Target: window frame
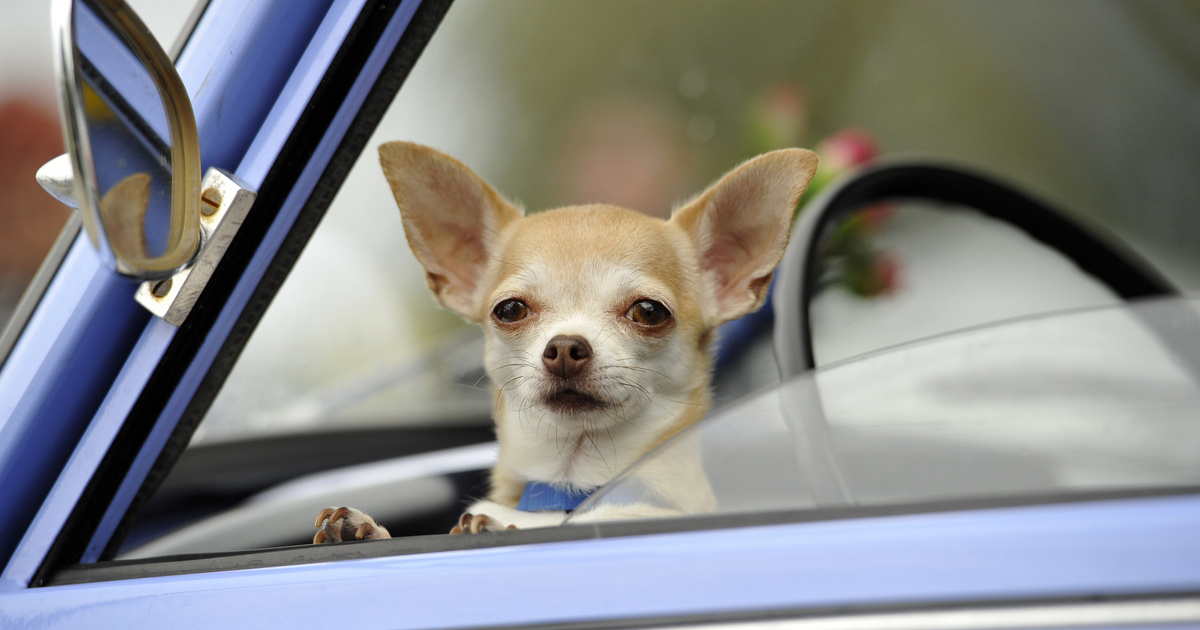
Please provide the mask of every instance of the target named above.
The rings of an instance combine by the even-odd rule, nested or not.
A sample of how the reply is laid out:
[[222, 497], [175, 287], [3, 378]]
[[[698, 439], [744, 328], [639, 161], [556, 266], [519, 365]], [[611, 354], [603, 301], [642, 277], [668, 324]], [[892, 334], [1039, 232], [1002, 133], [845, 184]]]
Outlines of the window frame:
[[97, 561], [114, 555], [134, 513], [159, 484], [186, 444], [263, 313], [299, 255], [386, 108], [449, 7], [449, 0], [337, 0], [299, 4], [278, 0], [248, 4], [230, 0], [210, 0], [177, 58], [177, 69], [193, 97], [205, 166], [224, 165], [259, 192], [257, 202], [188, 318], [178, 329], [150, 316], [131, 299], [135, 283], [102, 266], [83, 235], [76, 236], [0, 371], [0, 413], [7, 417], [0, 429], [10, 448], [0, 452], [0, 477], [18, 486], [21, 499], [5, 517], [7, 526], [25, 534], [0, 557], [6, 564], [0, 583], [10, 587], [37, 586], [66, 564]]

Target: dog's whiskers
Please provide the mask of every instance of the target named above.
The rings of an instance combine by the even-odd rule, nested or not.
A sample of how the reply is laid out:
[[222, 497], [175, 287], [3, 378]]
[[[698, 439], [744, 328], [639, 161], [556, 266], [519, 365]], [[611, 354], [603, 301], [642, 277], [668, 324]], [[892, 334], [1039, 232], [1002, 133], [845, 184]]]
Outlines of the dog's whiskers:
[[[641, 373], [649, 373], [664, 377], [665, 378], [670, 378], [668, 375], [660, 371], [642, 366], [630, 365], [612, 365], [611, 368], [628, 370]], [[636, 360], [638, 359], [631, 358], [628, 360]]]
[[[591, 435], [591, 433], [586, 426], [589, 423], [585, 423], [585, 428], [582, 432], [584, 437], [586, 437], [593, 449], [600, 458], [605, 467], [611, 470], [611, 466], [601, 450]], [[615, 455], [615, 448], [614, 450], [614, 457]]]

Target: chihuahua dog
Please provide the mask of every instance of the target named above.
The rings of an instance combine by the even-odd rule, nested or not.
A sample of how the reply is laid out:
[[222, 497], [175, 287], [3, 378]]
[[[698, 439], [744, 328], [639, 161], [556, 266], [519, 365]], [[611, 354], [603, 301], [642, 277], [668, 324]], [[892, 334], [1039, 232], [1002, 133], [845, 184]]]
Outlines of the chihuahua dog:
[[[379, 148], [383, 170], [398, 204], [409, 245], [425, 270], [429, 288], [442, 306], [483, 327], [486, 336], [485, 366], [493, 384], [495, 425], [500, 448], [487, 497], [472, 504], [450, 533], [559, 525], [582, 499], [663, 442], [703, 417], [710, 406], [711, 350], [717, 326], [761, 307], [787, 243], [794, 209], [817, 168], [816, 154], [796, 148], [771, 152], [745, 162], [664, 220], [609, 205], [573, 206], [527, 216], [461, 163], [431, 148], [405, 142], [388, 142]], [[657, 458], [641, 476], [655, 502], [593, 509], [588, 518], [613, 519], [711, 511], [717, 506], [697, 455]], [[388, 538], [388, 531], [359, 510], [342, 507], [322, 510], [314, 542]]]

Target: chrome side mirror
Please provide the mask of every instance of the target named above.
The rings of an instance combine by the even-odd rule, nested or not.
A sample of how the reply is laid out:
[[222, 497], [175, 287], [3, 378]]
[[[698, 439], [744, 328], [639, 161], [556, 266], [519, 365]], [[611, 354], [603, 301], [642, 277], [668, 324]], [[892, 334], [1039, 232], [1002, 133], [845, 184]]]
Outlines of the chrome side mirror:
[[53, 196], [78, 209], [89, 238], [103, 262], [124, 275], [147, 281], [138, 292], [138, 299], [154, 313], [178, 325], [184, 319], [255, 197], [231, 175], [212, 168], [202, 182], [197, 127], [188, 94], [170, 59], [134, 12], [121, 0], [54, 0], [52, 8], [60, 112], [67, 154], [49, 162], [38, 172], [38, 180]]

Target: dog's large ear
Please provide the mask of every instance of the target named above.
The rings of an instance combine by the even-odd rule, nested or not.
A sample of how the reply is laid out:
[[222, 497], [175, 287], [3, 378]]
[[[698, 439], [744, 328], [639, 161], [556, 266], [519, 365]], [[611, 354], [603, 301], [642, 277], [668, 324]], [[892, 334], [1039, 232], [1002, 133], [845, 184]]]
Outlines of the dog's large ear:
[[670, 220], [689, 233], [700, 257], [705, 280], [716, 303], [716, 325], [758, 309], [765, 300], [773, 273], [786, 248], [795, 207], [816, 171], [818, 159], [814, 152], [798, 149], [785, 149], [761, 155], [744, 163], [726, 175], [697, 198], [675, 212]]
[[505, 224], [522, 216], [522, 212], [505, 200], [485, 182], [460, 162], [431, 148], [407, 142], [388, 142], [379, 147], [381, 165], [399, 208], [407, 239], [416, 257], [425, 269], [428, 285], [441, 304], [471, 321], [480, 322], [482, 293], [480, 284], [494, 247], [496, 236]]

